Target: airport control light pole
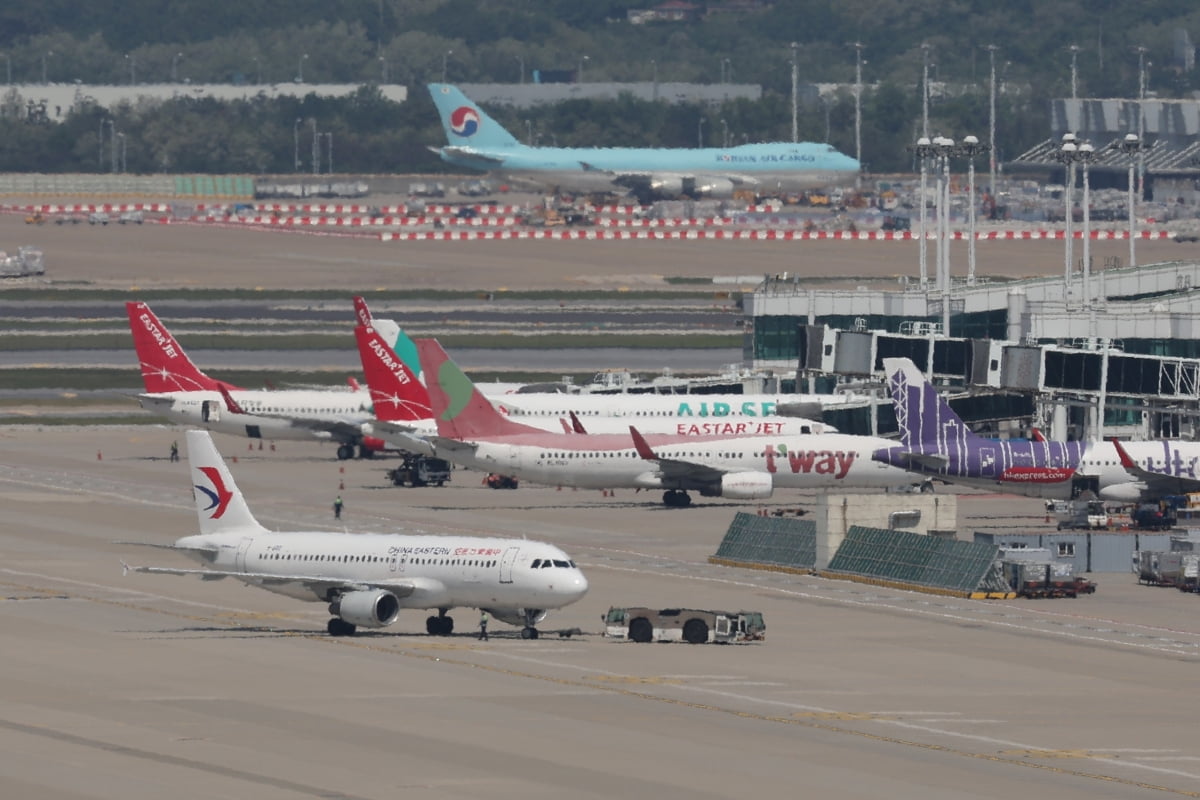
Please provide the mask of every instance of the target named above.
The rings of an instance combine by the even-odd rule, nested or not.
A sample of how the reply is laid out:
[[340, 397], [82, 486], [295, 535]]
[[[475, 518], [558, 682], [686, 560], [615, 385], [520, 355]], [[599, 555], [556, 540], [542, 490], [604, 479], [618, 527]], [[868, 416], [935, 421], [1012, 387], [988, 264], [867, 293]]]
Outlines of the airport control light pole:
[[[862, 159], [862, 144], [861, 139], [862, 123], [862, 108], [861, 104], [862, 94], [862, 50], [865, 45], [857, 41], [852, 44], [856, 51], [855, 94], [855, 156], [861, 167]], [[859, 173], [856, 177], [856, 184], [861, 187], [861, 168]]]
[[975, 189], [975, 157], [989, 150], [989, 146], [980, 144], [976, 136], [967, 135], [958, 151], [968, 159], [968, 256], [968, 269], [967, 282], [969, 286], [974, 286], [976, 275], [976, 211], [977, 201]]
[[996, 45], [990, 44], [985, 47], [989, 51], [990, 74], [989, 123], [989, 185], [988, 190], [993, 200], [993, 207], [995, 207], [998, 190], [996, 173], [997, 169], [996, 148], [996, 82], [995, 59]]
[[1083, 301], [1090, 310], [1093, 304], [1090, 282], [1090, 207], [1089, 184], [1089, 165], [1095, 158], [1096, 152], [1093, 146], [1086, 141], [1078, 145], [1075, 156], [1076, 160], [1082, 165], [1082, 227], [1082, 277]]
[[1055, 158], [1064, 164], [1065, 227], [1064, 304], [1069, 298], [1073, 264], [1073, 198], [1077, 147], [1075, 134], [1067, 133], [1062, 136], [1062, 146]]
[[798, 142], [798, 94], [799, 86], [798, 63], [798, 48], [799, 46], [797, 42], [791, 42], [790, 47], [792, 56], [791, 60], [792, 102], [792, 119], [791, 134], [793, 143]]
[[1136, 267], [1135, 247], [1136, 241], [1136, 217], [1135, 210], [1136, 206], [1135, 187], [1135, 168], [1143, 145], [1137, 134], [1129, 133], [1124, 137], [1123, 141], [1113, 145], [1128, 155], [1129, 161], [1127, 196], [1129, 250], [1129, 267]]
[[927, 178], [929, 159], [935, 154], [935, 148], [928, 137], [922, 136], [917, 141], [916, 145], [913, 149], [919, 162], [920, 170], [919, 221], [918, 233], [919, 253], [919, 280], [921, 289], [925, 289], [928, 284], [926, 227], [927, 215]]

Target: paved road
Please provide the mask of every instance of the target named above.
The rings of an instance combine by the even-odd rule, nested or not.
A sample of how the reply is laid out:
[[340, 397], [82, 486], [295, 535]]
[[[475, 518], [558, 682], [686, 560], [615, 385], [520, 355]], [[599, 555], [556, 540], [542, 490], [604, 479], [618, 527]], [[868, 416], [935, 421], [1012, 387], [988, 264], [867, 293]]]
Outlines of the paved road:
[[[394, 797], [418, 793], [451, 798], [645, 797], [676, 798], [780, 797], [1077, 798], [1197, 797], [1200, 759], [1190, 689], [1200, 657], [1200, 624], [1194, 595], [1136, 586], [1130, 574], [1102, 575], [1098, 593], [1074, 600], [990, 602], [951, 599], [808, 577], [733, 569], [706, 564], [739, 504], [704, 501], [687, 510], [663, 510], [652, 496], [523, 487], [515, 492], [487, 491], [472, 472], [459, 472], [444, 489], [403, 490], [384, 486], [382, 462], [337, 463], [326, 446], [292, 443], [260, 451], [235, 438], [217, 437], [256, 512], [268, 527], [335, 529], [327, 503], [340, 490], [348, 507], [341, 523], [350, 531], [489, 532], [550, 540], [563, 546], [588, 571], [590, 596], [551, 617], [542, 629], [580, 627], [585, 635], [527, 642], [501, 624], [486, 645], [465, 632], [445, 639], [425, 637], [421, 613], [405, 612], [395, 627], [344, 641], [324, 636], [325, 609], [231, 583], [121, 573], [120, 562], [182, 564], [172, 554], [113, 541], [167, 542], [196, 529], [185, 467], [166, 462], [173, 429], [2, 429], [0, 433], [6, 457], [0, 468], [0, 649], [6, 655], [0, 707], [0, 789], [5, 796], [49, 798]], [[729, 647], [614, 643], [598, 636], [600, 615], [610, 603], [755, 608], [765, 612], [769, 636], [763, 644]], [[1038, 501], [965, 494], [960, 501], [963, 530], [1005, 514], [1011, 526], [1043, 526]], [[790, 492], [768, 504], [792, 508], [804, 497]]]

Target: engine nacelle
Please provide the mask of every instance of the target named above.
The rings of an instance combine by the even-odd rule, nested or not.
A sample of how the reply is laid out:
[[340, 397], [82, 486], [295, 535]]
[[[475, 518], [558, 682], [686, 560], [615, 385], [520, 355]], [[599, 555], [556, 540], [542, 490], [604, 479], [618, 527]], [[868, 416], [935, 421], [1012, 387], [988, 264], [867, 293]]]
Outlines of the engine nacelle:
[[735, 189], [733, 182], [727, 179], [715, 177], [703, 177], [695, 179], [694, 197], [727, 198], [732, 197]]
[[1141, 501], [1145, 485], [1139, 482], [1132, 481], [1113, 485], [1103, 488], [1099, 492], [1100, 499], [1107, 501], [1127, 503], [1136, 503]]
[[773, 484], [770, 474], [762, 472], [740, 472], [726, 474], [721, 477], [719, 496], [732, 499], [765, 499], [771, 497], [773, 492]]
[[663, 177], [652, 180], [650, 184], [651, 190], [660, 195], [668, 197], [677, 197], [684, 193], [684, 183], [682, 178], [676, 177]]
[[[536, 625], [541, 623], [549, 615], [547, 610], [530, 610], [520, 609], [494, 610], [488, 609], [492, 616], [508, 624], [516, 626]], [[527, 619], [526, 613], [530, 615]]]
[[357, 591], [345, 593], [331, 603], [329, 607], [330, 613], [351, 624], [366, 627], [384, 627], [390, 625], [397, 619], [400, 608], [399, 601], [394, 594], [385, 590], [376, 591]]

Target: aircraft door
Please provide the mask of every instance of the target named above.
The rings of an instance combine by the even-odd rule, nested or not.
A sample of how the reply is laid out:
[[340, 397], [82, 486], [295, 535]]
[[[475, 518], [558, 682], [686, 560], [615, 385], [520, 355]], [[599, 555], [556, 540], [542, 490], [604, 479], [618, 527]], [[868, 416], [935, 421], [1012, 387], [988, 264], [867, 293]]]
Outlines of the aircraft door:
[[981, 477], [992, 477], [996, 475], [997, 460], [995, 448], [989, 447], [981, 447], [979, 451], [980, 455], [980, 473]]
[[512, 570], [519, 551], [520, 547], [508, 547], [502, 555], [500, 562], [500, 572], [499, 583], [513, 583]]
[[206, 400], [201, 403], [200, 415], [202, 423], [212, 423], [219, 422], [220, 418], [220, 402], [212, 400]]
[[247, 572], [246, 561], [247, 553], [253, 542], [253, 538], [249, 537], [245, 537], [241, 541], [238, 547], [235, 558], [235, 565], [237, 570], [243, 572]]

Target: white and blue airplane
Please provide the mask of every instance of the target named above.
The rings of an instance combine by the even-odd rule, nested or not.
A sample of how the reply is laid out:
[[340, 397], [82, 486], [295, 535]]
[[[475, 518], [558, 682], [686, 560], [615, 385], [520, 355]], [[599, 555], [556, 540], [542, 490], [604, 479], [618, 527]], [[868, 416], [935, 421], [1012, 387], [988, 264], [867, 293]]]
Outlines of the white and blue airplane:
[[565, 191], [584, 192], [634, 193], [641, 201], [682, 196], [724, 198], [741, 189], [761, 193], [799, 191], [820, 186], [852, 183], [861, 170], [859, 162], [828, 144], [808, 142], [759, 143], [719, 148], [571, 148], [527, 146], [518, 140], [454, 86], [436, 83], [427, 85], [439, 114], [449, 144], [432, 150], [448, 163], [493, 173], [512, 180], [524, 180]]
[[358, 627], [381, 628], [395, 623], [402, 609], [435, 609], [439, 612], [425, 620], [429, 635], [450, 635], [454, 620], [445, 613], [455, 607], [481, 608], [506, 623], [522, 626], [521, 638], [538, 638], [537, 624], [545, 618], [548, 610], [564, 607], [584, 597], [589, 583], [575, 563], [560, 548], [535, 540], [454, 536], [269, 531], [255, 519], [207, 431], [191, 430], [186, 433], [187, 453], [201, 533], [181, 538], [171, 545], [149, 545], [179, 552], [200, 563], [200, 568], [126, 567], [126, 571], [198, 576], [205, 580], [229, 578], [297, 599], [329, 603], [328, 633], [334, 636], [352, 636]]

